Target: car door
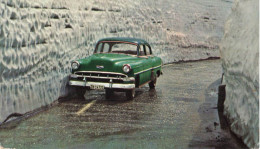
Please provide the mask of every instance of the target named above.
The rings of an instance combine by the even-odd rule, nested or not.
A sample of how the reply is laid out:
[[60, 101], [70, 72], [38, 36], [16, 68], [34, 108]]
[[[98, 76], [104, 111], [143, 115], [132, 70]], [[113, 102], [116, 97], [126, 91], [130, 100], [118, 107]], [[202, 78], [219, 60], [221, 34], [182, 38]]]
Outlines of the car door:
[[156, 60], [153, 54], [152, 55], [152, 50], [150, 46], [146, 45], [145, 44], [145, 48], [146, 54], [148, 58], [150, 64], [150, 68], [151, 68], [149, 72], [150, 72], [149, 76], [149, 80], [151, 80], [151, 76], [152, 72], [155, 74], [157, 73], [152, 71], [155, 69], [153, 68], [157, 66], [155, 66], [156, 64]]
[[151, 70], [153, 66], [152, 65], [152, 57], [148, 55], [147, 56], [146, 47], [145, 45], [140, 45], [139, 52], [139, 58], [142, 58], [142, 66], [143, 71], [140, 75], [140, 85], [142, 85], [146, 83], [151, 80]]

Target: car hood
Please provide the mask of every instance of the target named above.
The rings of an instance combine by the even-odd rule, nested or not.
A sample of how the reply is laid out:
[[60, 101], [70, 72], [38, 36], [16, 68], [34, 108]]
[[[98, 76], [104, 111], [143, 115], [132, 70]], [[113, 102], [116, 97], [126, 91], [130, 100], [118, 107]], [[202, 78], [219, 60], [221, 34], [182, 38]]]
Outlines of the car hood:
[[125, 64], [130, 64], [132, 68], [140, 67], [142, 64], [142, 59], [135, 56], [128, 55], [122, 54], [106, 53], [108, 54], [95, 54], [87, 58], [78, 60], [78, 61], [80, 64], [80, 66], [78, 70], [76, 71], [100, 71], [113, 72], [124, 73], [122, 70], [122, 66]]

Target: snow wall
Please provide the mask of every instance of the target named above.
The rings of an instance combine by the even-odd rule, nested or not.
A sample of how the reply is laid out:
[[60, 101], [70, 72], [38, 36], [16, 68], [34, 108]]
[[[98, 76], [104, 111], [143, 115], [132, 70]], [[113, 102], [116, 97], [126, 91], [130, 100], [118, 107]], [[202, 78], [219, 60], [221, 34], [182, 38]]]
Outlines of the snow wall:
[[224, 73], [224, 84], [226, 84], [226, 99], [224, 105], [224, 113], [229, 118], [231, 125], [231, 129], [237, 136], [241, 137], [246, 145], [251, 148], [259, 148], [259, 25], [258, 27], [259, 19], [259, 0], [236, 0], [231, 14], [228, 19], [225, 26], [225, 32], [221, 47], [221, 56]]
[[224, 33], [224, 23], [231, 9], [232, 4], [232, 0], [218, 1], [220, 0], [201, 0], [193, 2], [186, 0], [137, 0], [133, 1], [129, 0], [105, 0], [101, 1], [97, 0], [79, 0], [75, 1], [69, 0], [0, 0], [0, 123], [10, 114], [16, 112], [23, 113], [45, 105], [49, 104], [60, 97], [66, 95], [67, 92], [65, 88], [70, 70], [70, 61], [88, 56], [93, 53], [95, 42], [100, 38], [117, 36], [142, 38], [148, 41], [151, 45], [155, 54], [161, 57], [165, 63], [181, 61], [205, 59], [211, 57], [219, 57], [219, 49], [218, 45]]

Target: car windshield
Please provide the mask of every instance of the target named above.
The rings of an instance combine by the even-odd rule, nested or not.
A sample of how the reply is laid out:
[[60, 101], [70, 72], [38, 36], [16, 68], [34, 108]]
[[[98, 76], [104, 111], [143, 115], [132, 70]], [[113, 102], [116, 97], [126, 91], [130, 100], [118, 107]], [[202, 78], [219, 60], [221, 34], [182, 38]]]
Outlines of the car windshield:
[[124, 54], [137, 55], [137, 44], [133, 43], [123, 42], [99, 42], [97, 45], [94, 53], [117, 53]]

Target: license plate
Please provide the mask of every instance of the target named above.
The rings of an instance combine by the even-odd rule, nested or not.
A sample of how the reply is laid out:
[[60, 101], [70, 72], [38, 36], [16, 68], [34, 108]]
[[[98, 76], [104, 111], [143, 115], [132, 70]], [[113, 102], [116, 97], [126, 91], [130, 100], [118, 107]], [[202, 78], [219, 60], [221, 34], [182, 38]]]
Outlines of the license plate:
[[104, 86], [102, 85], [90, 85], [90, 89], [97, 90], [103, 90], [104, 88]]

